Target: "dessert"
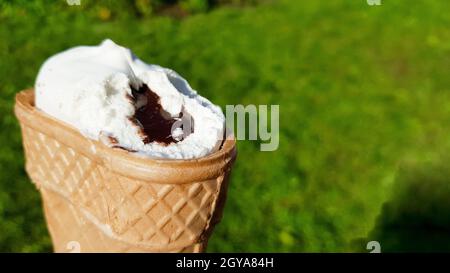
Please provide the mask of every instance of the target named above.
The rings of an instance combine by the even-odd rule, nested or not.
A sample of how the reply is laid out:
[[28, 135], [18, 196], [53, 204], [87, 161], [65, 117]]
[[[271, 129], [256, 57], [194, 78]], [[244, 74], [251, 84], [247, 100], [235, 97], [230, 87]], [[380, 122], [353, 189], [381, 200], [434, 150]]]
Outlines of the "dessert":
[[112, 146], [117, 146], [137, 153], [145, 157], [151, 157], [185, 159], [197, 158], [210, 154], [218, 149], [223, 140], [225, 119], [221, 109], [199, 95], [190, 86], [187, 81], [172, 70], [156, 65], [149, 65], [137, 58], [130, 50], [120, 46], [108, 39], [97, 46], [81, 46], [72, 48], [49, 58], [42, 66], [36, 80], [36, 107], [46, 113], [77, 128], [84, 136], [95, 140], [99, 139]]
[[[52, 57], [43, 65], [37, 79], [36, 88], [19, 92], [16, 97], [15, 112], [21, 126], [26, 160], [26, 171], [41, 193], [47, 222], [55, 252], [69, 252], [75, 244], [80, 252], [204, 252], [209, 237], [215, 224], [220, 220], [225, 200], [230, 171], [236, 156], [235, 140], [232, 135], [224, 136], [223, 115], [218, 107], [196, 94], [182, 78], [172, 71], [158, 66], [144, 64], [129, 52], [123, 54], [125, 58], [112, 56], [125, 49], [107, 41], [101, 44], [96, 60], [92, 55], [81, 61], [79, 54], [69, 55], [80, 61], [75, 61], [62, 53], [63, 57]], [[62, 70], [66, 68], [79, 72], [72, 74]], [[112, 60], [109, 68], [101, 60]]]

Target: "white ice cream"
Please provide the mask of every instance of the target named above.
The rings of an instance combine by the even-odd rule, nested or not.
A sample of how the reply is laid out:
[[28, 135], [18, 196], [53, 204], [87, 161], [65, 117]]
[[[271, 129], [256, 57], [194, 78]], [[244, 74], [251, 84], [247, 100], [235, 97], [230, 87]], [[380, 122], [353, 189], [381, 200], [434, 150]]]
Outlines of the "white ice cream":
[[[210, 154], [218, 149], [223, 139], [225, 119], [221, 109], [199, 95], [189, 85], [186, 80], [172, 70], [155, 65], [149, 65], [136, 58], [129, 49], [119, 46], [110, 40], [105, 40], [98, 46], [79, 46], [60, 53], [51, 57], [43, 64], [37, 77], [35, 88], [36, 100], [36, 107], [48, 114], [75, 127], [87, 137], [97, 140], [113, 139], [109, 144], [113, 146], [119, 146], [144, 156], [164, 158], [185, 159], [197, 158]], [[178, 119], [182, 113], [186, 116], [191, 115], [193, 122], [193, 132], [184, 138], [180, 138], [181, 127], [172, 131], [172, 136], [179, 141], [167, 145], [155, 141], [145, 144], [141, 135], [142, 129], [129, 118], [134, 116], [138, 104], [145, 104], [145, 100], [139, 100], [135, 103], [129, 98], [133, 95], [130, 85], [137, 89], [145, 83], [160, 99], [160, 104], [170, 118]]]

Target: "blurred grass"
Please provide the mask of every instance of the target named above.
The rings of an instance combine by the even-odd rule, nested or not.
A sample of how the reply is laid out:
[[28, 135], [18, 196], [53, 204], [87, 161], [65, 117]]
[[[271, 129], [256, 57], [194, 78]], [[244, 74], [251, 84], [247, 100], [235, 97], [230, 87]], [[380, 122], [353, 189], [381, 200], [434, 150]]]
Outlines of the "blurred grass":
[[[17, 91], [32, 86], [39, 67], [47, 57], [69, 47], [81, 44], [96, 44], [107, 37], [130, 48], [145, 61], [173, 68], [189, 80], [192, 86], [202, 94], [223, 107], [227, 104], [280, 104], [280, 146], [276, 152], [259, 152], [259, 142], [242, 141], [238, 143], [239, 157], [233, 173], [223, 220], [217, 227], [210, 241], [208, 250], [214, 252], [249, 251], [261, 252], [292, 251], [364, 251], [365, 243], [376, 238], [391, 251], [444, 249], [438, 245], [449, 241], [448, 191], [444, 191], [435, 210], [415, 210], [408, 219], [437, 222], [447, 240], [423, 240], [415, 244], [402, 242], [397, 234], [384, 232], [395, 212], [415, 201], [416, 194], [391, 194], [403, 180], [399, 166], [407, 166], [408, 172], [434, 165], [446, 166], [445, 155], [450, 152], [449, 124], [450, 120], [450, 40], [448, 3], [444, 1], [383, 1], [383, 6], [371, 7], [363, 1], [342, 1], [280, 1], [247, 8], [225, 7], [186, 17], [181, 20], [163, 16], [136, 17], [131, 9], [108, 6], [108, 1], [92, 6], [68, 6], [63, 3], [42, 5], [27, 4], [23, 1], [0, 5], [0, 142], [0, 242], [0, 251], [51, 251], [50, 242], [44, 223], [39, 196], [24, 172], [20, 130], [12, 112], [14, 95]], [[420, 172], [427, 177], [419, 181], [439, 181], [441, 187], [448, 187], [450, 180], [447, 170], [438, 168]], [[436, 191], [414, 186], [422, 182], [411, 182], [412, 187], [421, 191], [420, 202], [433, 204]], [[404, 230], [421, 229], [400, 217], [398, 225]], [[426, 216], [431, 212], [437, 215], [431, 221]]]

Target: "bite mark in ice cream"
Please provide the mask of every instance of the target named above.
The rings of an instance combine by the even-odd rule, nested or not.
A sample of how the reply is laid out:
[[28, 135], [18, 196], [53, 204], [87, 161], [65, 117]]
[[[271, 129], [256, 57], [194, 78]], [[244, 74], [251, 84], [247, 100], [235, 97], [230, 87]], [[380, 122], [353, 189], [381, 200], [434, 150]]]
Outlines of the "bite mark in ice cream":
[[[167, 145], [178, 141], [173, 138], [172, 133], [172, 129], [174, 124], [178, 119], [166, 117], [170, 115], [165, 112], [161, 105], [159, 96], [149, 89], [147, 85], [143, 84], [139, 89], [136, 89], [131, 86], [133, 97], [136, 104], [136, 111], [132, 120], [134, 122], [141, 128], [141, 133], [143, 137], [143, 142], [146, 144], [150, 143], [154, 141], [165, 144]], [[144, 101], [142, 106], [137, 105], [138, 100]], [[180, 118], [182, 117], [183, 113], [180, 113]]]
[[197, 158], [210, 154], [220, 148], [225, 132], [225, 118], [220, 108], [198, 94], [190, 86], [186, 80], [172, 70], [157, 65], [147, 64], [139, 59], [128, 49], [120, 46], [108, 39], [97, 46], [81, 46], [72, 48], [49, 58], [40, 69], [35, 86], [35, 103], [37, 108], [50, 115], [73, 126], [88, 138], [105, 141], [110, 146], [132, 151], [141, 156], [150, 157], [184, 159]]

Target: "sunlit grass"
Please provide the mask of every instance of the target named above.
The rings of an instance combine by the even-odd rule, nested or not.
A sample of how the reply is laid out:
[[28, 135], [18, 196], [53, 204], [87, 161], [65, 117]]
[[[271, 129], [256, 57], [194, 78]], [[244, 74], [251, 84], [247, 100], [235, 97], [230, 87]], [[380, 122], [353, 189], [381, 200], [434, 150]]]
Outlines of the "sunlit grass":
[[[95, 10], [75, 10], [63, 5], [35, 9], [35, 13], [13, 6], [0, 12], [0, 164], [0, 251], [51, 251], [50, 243], [43, 219], [39, 195], [24, 173], [20, 131], [12, 112], [14, 94], [20, 90], [32, 86], [40, 65], [47, 57], [69, 47], [81, 44], [96, 44], [107, 37], [134, 50], [145, 61], [171, 67], [187, 78], [196, 90], [223, 107], [227, 104], [280, 104], [280, 148], [274, 152], [259, 152], [259, 146], [250, 141], [238, 142], [239, 154], [230, 185], [228, 201], [222, 222], [218, 225], [209, 243], [209, 251], [361, 251], [368, 240], [375, 239], [381, 240], [384, 233], [375, 231], [375, 226], [383, 224], [383, 203], [396, 204], [395, 198], [410, 198], [413, 203], [416, 197], [389, 194], [396, 186], [400, 166], [421, 166], [422, 162], [443, 163], [441, 155], [450, 153], [450, 79], [448, 75], [450, 59], [450, 15], [445, 1], [383, 1], [383, 6], [371, 7], [363, 1], [284, 1], [242, 9], [224, 8], [178, 20], [167, 17], [139, 19], [133, 16], [117, 15], [106, 19], [98, 17]], [[386, 241], [392, 251], [409, 246], [397, 246]], [[425, 241], [411, 247], [428, 249]], [[440, 183], [450, 183], [449, 178], [443, 177]], [[427, 197], [421, 195], [422, 202], [427, 202]]]

